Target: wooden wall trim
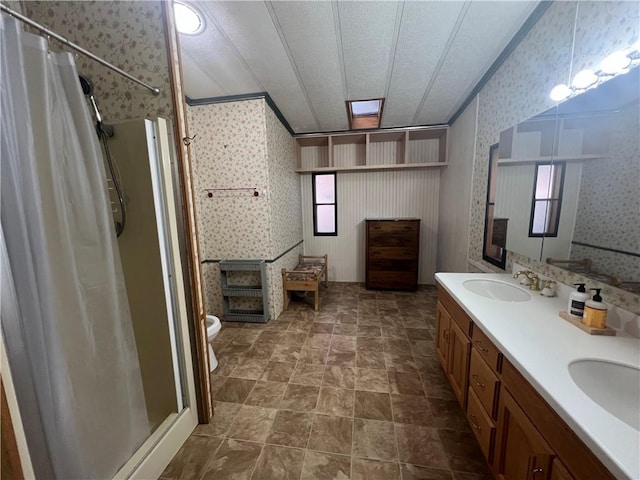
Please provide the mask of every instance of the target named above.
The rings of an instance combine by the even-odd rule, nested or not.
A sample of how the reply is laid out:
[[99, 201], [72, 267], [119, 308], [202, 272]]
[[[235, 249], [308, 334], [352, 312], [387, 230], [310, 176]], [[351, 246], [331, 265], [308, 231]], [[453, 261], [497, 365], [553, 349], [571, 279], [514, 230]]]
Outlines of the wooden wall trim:
[[165, 20], [165, 34], [171, 83], [173, 109], [175, 114], [174, 123], [181, 177], [183, 216], [187, 233], [186, 238], [191, 299], [191, 320], [189, 325], [196, 392], [198, 417], [199, 423], [208, 423], [213, 414], [207, 345], [208, 341], [206, 318], [203, 293], [203, 280], [201, 267], [198, 230], [196, 218], [194, 189], [193, 182], [194, 175], [190, 147], [181, 140], [190, 137], [182, 84], [183, 79], [179, 45], [173, 16], [172, 1], [166, 0], [163, 3], [163, 12]]
[[0, 400], [0, 413], [1, 433], [0, 437], [1, 448], [0, 457], [1, 461], [0, 472], [0, 479], [5, 480], [22, 479], [24, 476], [12, 421], [5, 392], [4, 383], [0, 377], [1, 402]]

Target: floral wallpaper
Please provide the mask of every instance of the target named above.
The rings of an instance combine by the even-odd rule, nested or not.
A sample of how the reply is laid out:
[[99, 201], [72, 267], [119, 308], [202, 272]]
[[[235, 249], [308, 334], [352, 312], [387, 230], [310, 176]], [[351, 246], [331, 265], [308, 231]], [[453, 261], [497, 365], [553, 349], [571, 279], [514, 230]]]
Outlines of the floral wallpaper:
[[[576, 241], [640, 254], [640, 175], [640, 146], [639, 142], [640, 130], [640, 114], [637, 103], [625, 108], [608, 121], [612, 128], [612, 135], [609, 154], [604, 162], [584, 162], [582, 172], [576, 224], [573, 237]], [[578, 259], [587, 257], [593, 260], [593, 270], [613, 275], [619, 279], [640, 282], [640, 258], [576, 245], [572, 248], [571, 257]]]
[[[631, 45], [639, 36], [639, 2], [582, 2], [554, 2], [479, 93], [478, 121], [473, 179], [469, 249], [469, 258], [493, 270], [497, 270], [492, 265], [482, 260], [482, 254], [489, 146], [498, 142], [500, 132], [555, 105], [549, 97], [550, 88], [559, 83], [568, 83], [573, 73], [586, 66], [592, 66], [617, 47]], [[544, 268], [545, 274], [563, 283], [575, 282], [576, 274], [510, 253], [507, 259], [507, 272], [513, 261], [539, 271]], [[605, 300], [636, 312], [640, 312], [640, 301], [637, 295], [607, 286], [604, 290]], [[574, 23], [576, 27], [575, 46], [573, 42]]]
[[[295, 170], [295, 141], [262, 99], [188, 107], [190, 134], [196, 136], [192, 144], [195, 166], [197, 208], [202, 259], [208, 260], [235, 259], [275, 259], [302, 240], [302, 221], [299, 180]], [[273, 319], [283, 310], [281, 269], [295, 267], [300, 246], [267, 266], [269, 310]], [[221, 317], [223, 310], [218, 263], [206, 263], [204, 269], [207, 311]], [[233, 299], [235, 308], [252, 308], [248, 300]], [[259, 196], [254, 196], [254, 187]]]
[[[93, 83], [96, 101], [106, 123], [150, 116], [173, 118], [170, 75], [166, 44], [162, 1], [125, 1], [109, 2], [93, 1], [28, 1], [23, 3], [24, 13], [30, 18], [85, 48], [145, 82], [161, 90], [160, 95], [156, 96], [146, 89], [79, 53], [76, 58], [78, 72], [88, 77]], [[50, 40], [51, 50], [65, 50], [57, 41]]]

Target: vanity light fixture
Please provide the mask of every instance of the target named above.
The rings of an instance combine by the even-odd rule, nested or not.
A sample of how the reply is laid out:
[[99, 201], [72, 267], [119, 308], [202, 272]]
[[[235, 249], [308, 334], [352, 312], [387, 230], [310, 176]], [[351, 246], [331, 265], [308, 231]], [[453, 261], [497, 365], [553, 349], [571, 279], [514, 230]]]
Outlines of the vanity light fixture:
[[572, 86], [578, 89], [586, 89], [596, 83], [598, 79], [598, 75], [590, 69], [585, 69], [576, 74], [572, 82]]
[[558, 102], [562, 101], [569, 97], [572, 93], [572, 89], [568, 86], [564, 84], [559, 84], [552, 89], [550, 93], [550, 98], [555, 101]]
[[563, 101], [605, 81], [614, 76], [628, 72], [633, 67], [640, 65], [640, 39], [630, 47], [625, 50], [616, 51], [607, 56], [601, 63], [599, 69], [595, 71], [589, 69], [585, 69], [576, 74], [570, 86], [565, 84], [558, 84], [550, 91], [550, 98], [554, 101], [559, 102]]
[[611, 75], [615, 75], [624, 72], [631, 63], [631, 58], [622, 51], [616, 51], [611, 54], [605, 58], [602, 62], [600, 66], [601, 71], [606, 74]]
[[196, 35], [200, 33], [204, 30], [204, 23], [203, 16], [193, 7], [185, 3], [174, 1], [174, 10], [176, 27], [179, 33], [190, 35]]

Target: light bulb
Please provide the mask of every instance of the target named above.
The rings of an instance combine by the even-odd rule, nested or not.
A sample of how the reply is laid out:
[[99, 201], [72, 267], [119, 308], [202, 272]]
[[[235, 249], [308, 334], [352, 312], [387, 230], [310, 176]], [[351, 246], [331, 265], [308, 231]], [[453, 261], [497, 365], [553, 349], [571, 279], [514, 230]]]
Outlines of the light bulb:
[[631, 62], [631, 60], [624, 52], [620, 51], [616, 51], [611, 54], [604, 59], [601, 64], [600, 68], [604, 73], [612, 75], [623, 72], [627, 68]]
[[636, 52], [640, 52], [640, 39], [639, 39], [631, 46], [630, 50], [632, 53]]
[[586, 89], [598, 81], [598, 77], [593, 71], [589, 69], [585, 69], [576, 74], [573, 80], [572, 84], [575, 88], [582, 89]]
[[195, 9], [190, 6], [183, 3], [175, 2], [174, 5], [175, 21], [178, 32], [193, 35], [199, 33], [204, 29], [204, 24], [201, 17]]
[[559, 102], [564, 100], [571, 95], [572, 91], [567, 85], [563, 84], [559, 84], [552, 89], [550, 93], [550, 98], [555, 101]]

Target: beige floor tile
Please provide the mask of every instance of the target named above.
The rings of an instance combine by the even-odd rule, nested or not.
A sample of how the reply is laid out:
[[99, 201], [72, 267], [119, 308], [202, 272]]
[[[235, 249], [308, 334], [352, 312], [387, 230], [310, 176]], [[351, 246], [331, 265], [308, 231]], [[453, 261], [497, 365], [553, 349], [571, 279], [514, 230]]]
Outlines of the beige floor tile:
[[190, 436], [161, 475], [161, 477], [166, 479], [177, 480], [185, 478], [200, 478], [206, 465], [213, 456], [216, 450], [222, 441], [222, 438], [210, 437]]
[[299, 360], [302, 348], [301, 346], [277, 345], [270, 359], [271, 361], [282, 362], [296, 362]]
[[291, 376], [290, 383], [294, 384], [309, 385], [314, 385], [318, 386], [322, 385], [325, 369], [325, 365], [318, 365], [299, 363]]
[[424, 396], [424, 393], [420, 376], [416, 373], [412, 372], [402, 372], [388, 371], [389, 384], [390, 384], [392, 393], [406, 395]]
[[232, 377], [258, 380], [260, 378], [268, 363], [268, 360], [254, 359], [242, 359], [228, 376]]
[[299, 363], [315, 364], [324, 365], [326, 361], [328, 353], [328, 348], [320, 349], [309, 348], [303, 347], [300, 354]]
[[318, 403], [316, 410], [317, 413], [339, 416], [352, 417], [353, 415], [354, 403], [354, 391], [350, 389], [345, 389], [329, 387], [322, 387], [320, 391]]
[[392, 421], [392, 415], [390, 399], [390, 395], [386, 393], [371, 392], [355, 390], [355, 406], [354, 417], [384, 421]]
[[436, 428], [394, 423], [398, 447], [399, 459], [401, 462], [430, 467], [449, 469], [449, 464], [448, 459], [437, 432]]
[[254, 443], [227, 439], [222, 442], [215, 455], [208, 465], [202, 480], [218, 480], [222, 479], [249, 480], [258, 460], [262, 449], [261, 445]]
[[253, 474], [250, 480], [298, 480], [301, 475], [304, 457], [304, 450], [270, 445], [266, 445], [263, 449]]
[[454, 480], [451, 471], [442, 469], [406, 464], [401, 464], [401, 468], [402, 480]]
[[280, 409], [283, 409], [296, 411], [311, 412], [315, 411], [318, 399], [320, 387], [316, 386], [312, 386], [289, 384], [286, 389], [285, 393], [280, 405]]
[[354, 419], [353, 456], [397, 462], [398, 458], [393, 423], [374, 420]]
[[255, 380], [242, 379], [228, 377], [214, 396], [214, 400], [235, 403], [243, 403], [253, 388], [256, 382]]
[[278, 408], [286, 387], [286, 383], [277, 382], [257, 381], [253, 389], [245, 401], [246, 406], [247, 405], [259, 406], [269, 408]]
[[307, 450], [302, 473], [301, 480], [349, 480], [351, 469], [351, 458], [347, 456], [317, 452]]
[[296, 447], [306, 448], [314, 418], [314, 414], [311, 413], [297, 412], [285, 410], [279, 410], [276, 416], [269, 435], [266, 441], [268, 443]]
[[207, 424], [199, 424], [194, 431], [194, 435], [223, 436], [225, 435], [235, 420], [236, 417], [242, 407], [240, 404], [215, 401], [214, 404], [214, 414], [209, 423]]
[[258, 442], [264, 442], [269, 434], [273, 423], [276, 416], [277, 410], [262, 407], [250, 406], [244, 405], [238, 414], [234, 423], [227, 434], [229, 438]]
[[261, 379], [265, 381], [271, 381], [288, 383], [291, 376], [295, 368], [296, 363], [292, 362], [278, 362], [270, 361], [266, 367], [262, 375]]
[[403, 395], [391, 394], [391, 400], [392, 404], [393, 418], [396, 423], [405, 423], [423, 426], [435, 426], [435, 422], [429, 406], [428, 400], [424, 397], [409, 395]]
[[359, 458], [353, 458], [352, 463], [352, 480], [400, 480], [400, 469], [399, 464]]
[[351, 453], [353, 422], [353, 418], [322, 415], [316, 413], [308, 446], [309, 449], [325, 452], [335, 453], [349, 455]]
[[334, 366], [326, 366], [323, 382], [323, 386], [352, 389], [354, 388], [354, 370], [353, 368]]
[[387, 371], [383, 369], [356, 368], [355, 372], [355, 389], [363, 391], [371, 391], [385, 393], [390, 393], [390, 386]]

